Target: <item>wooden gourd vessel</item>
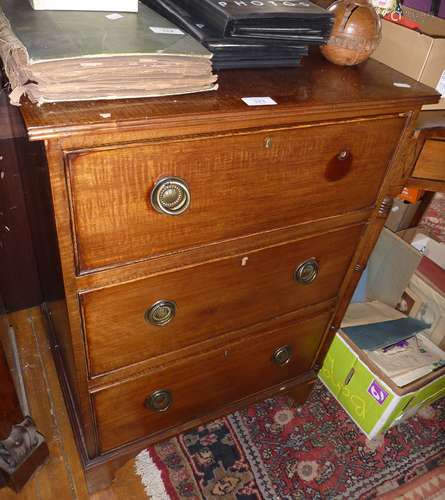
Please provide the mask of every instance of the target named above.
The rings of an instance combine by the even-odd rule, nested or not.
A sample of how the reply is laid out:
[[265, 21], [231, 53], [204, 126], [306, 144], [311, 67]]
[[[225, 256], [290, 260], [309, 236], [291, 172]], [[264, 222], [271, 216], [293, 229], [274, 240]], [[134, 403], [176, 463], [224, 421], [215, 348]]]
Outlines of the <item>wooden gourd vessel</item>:
[[381, 23], [380, 18], [372, 6], [367, 0], [338, 0], [331, 5], [328, 10], [336, 15], [333, 29], [330, 37], [326, 45], [321, 47], [321, 52], [329, 61], [339, 65], [356, 65], [366, 60], [378, 46], [381, 38]]

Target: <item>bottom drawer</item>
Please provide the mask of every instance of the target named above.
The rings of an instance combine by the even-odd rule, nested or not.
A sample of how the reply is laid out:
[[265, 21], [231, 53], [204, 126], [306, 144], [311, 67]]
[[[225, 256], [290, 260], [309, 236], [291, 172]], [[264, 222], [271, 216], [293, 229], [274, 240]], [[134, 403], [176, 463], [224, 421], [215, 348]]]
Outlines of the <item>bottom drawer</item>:
[[214, 350], [157, 370], [135, 379], [98, 391], [92, 395], [96, 416], [101, 453], [130, 442], [187, 422], [216, 410], [228, 404], [309, 371], [332, 312], [328, 311], [317, 316], [303, 320], [296, 324], [242, 339]]

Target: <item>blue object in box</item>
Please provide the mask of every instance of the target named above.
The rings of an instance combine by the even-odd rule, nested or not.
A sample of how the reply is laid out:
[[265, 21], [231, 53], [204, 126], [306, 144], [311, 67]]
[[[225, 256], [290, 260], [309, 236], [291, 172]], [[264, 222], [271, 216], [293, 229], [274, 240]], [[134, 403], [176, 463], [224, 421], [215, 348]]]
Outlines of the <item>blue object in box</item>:
[[408, 338], [431, 326], [423, 321], [408, 317], [395, 320], [382, 321], [382, 322], [342, 328], [343, 332], [361, 349], [366, 350], [374, 350], [386, 347]]

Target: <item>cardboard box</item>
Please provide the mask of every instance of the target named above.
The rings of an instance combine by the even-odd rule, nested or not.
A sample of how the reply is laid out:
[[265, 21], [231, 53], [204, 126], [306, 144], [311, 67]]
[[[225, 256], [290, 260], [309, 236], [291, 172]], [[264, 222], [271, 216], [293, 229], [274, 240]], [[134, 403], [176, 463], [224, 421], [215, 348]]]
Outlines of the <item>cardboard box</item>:
[[[422, 406], [430, 404], [445, 395], [445, 368], [434, 371], [403, 387], [399, 387], [376, 366], [363, 350], [358, 348], [343, 332], [339, 331], [333, 341], [319, 373], [319, 378], [343, 407], [361, 430], [371, 439], [413, 414]], [[444, 350], [441, 334], [444, 324], [445, 304], [440, 291], [428, 286], [416, 271], [421, 269], [422, 254], [410, 244], [416, 235], [417, 227], [396, 234], [387, 229], [384, 229], [369, 261], [366, 282], [362, 284], [367, 302], [350, 304], [342, 323], [342, 327], [367, 324], [404, 318], [404, 314], [394, 308], [406, 292], [421, 305], [416, 309], [410, 308], [417, 318], [432, 326], [422, 335]]]
[[420, 202], [412, 203], [407, 202], [398, 198], [395, 200], [389, 216], [384, 226], [394, 232], [400, 231], [409, 228], [415, 216], [420, 205]]
[[138, 0], [29, 0], [34, 10], [61, 10], [84, 11], [132, 12], [138, 12]]
[[400, 231], [396, 234], [414, 248], [422, 255], [427, 257], [430, 259], [443, 269], [445, 269], [445, 244], [437, 240], [423, 228], [415, 227]]
[[403, 15], [418, 23], [421, 27], [421, 32], [413, 30], [382, 18], [382, 39], [378, 47], [371, 57], [416, 80], [432, 87], [442, 94], [442, 98], [438, 104], [427, 105], [422, 109], [445, 109], [445, 20], [411, 9], [403, 7]]
[[403, 293], [422, 258], [422, 254], [397, 234], [385, 228], [384, 228], [369, 260], [368, 265], [368, 277], [366, 285], [366, 300], [377, 300], [394, 308], [399, 302]]
[[403, 388], [399, 388], [394, 384], [360, 354], [360, 350], [342, 333], [338, 331], [326, 357], [322, 368], [319, 373], [319, 378], [346, 411], [359, 428], [371, 439], [407, 418], [415, 414], [421, 407], [432, 403], [445, 395], [445, 367]]
[[420, 308], [413, 308], [407, 313], [412, 317], [419, 319], [431, 325], [429, 329], [429, 336], [430, 340], [443, 350], [445, 350], [445, 270], [426, 257], [424, 257], [410, 281], [408, 287], [405, 291], [405, 294], [412, 297], [420, 304]]

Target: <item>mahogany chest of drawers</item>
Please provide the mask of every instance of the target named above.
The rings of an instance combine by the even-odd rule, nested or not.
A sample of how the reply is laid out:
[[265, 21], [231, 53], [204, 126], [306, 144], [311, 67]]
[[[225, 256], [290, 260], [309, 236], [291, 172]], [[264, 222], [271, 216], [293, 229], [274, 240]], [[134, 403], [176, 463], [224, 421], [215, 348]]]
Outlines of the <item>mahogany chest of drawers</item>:
[[[150, 443], [279, 391], [291, 393], [300, 403], [307, 397], [321, 362], [390, 209], [392, 197], [399, 192], [410, 172], [406, 166], [413, 151], [413, 122], [422, 104], [437, 101], [435, 92], [372, 60], [356, 68], [338, 68], [314, 56], [297, 70], [229, 71], [220, 74], [220, 89], [214, 93], [144, 100], [46, 105], [39, 108], [26, 103], [21, 108], [31, 139], [45, 140], [66, 297], [66, 302], [46, 305], [57, 357], [75, 432], [92, 491], [106, 484], [115, 468]], [[246, 106], [241, 97], [267, 96], [277, 101], [275, 106]], [[396, 88], [393, 82], [409, 82], [410, 88]]]

